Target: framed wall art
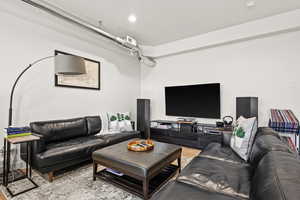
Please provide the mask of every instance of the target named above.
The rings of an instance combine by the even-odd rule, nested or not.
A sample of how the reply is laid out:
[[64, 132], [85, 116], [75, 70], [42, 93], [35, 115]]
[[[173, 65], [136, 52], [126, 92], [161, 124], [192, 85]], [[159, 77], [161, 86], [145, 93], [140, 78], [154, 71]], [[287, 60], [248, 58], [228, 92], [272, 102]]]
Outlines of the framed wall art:
[[[86, 74], [80, 75], [55, 75], [55, 86], [60, 87], [65, 87], [76, 88], [87, 89], [100, 90], [100, 62], [86, 58], [84, 58], [86, 67]], [[56, 50], [55, 50], [55, 55], [63, 54], [70, 55], [75, 55], [60, 51]]]

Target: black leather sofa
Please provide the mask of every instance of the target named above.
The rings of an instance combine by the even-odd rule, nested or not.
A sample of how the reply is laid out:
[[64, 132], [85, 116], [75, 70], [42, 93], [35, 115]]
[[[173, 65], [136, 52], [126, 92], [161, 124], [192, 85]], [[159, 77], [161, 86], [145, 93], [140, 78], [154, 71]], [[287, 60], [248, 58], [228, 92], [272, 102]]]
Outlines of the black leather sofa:
[[241, 199], [262, 200], [300, 200], [300, 161], [297, 153], [293, 152], [281, 139], [277, 133], [268, 128], [259, 128], [258, 132], [253, 145], [249, 162], [247, 163], [240, 159], [230, 147], [230, 135], [225, 134], [223, 138], [223, 144], [217, 143], [211, 143], [183, 169], [176, 180], [170, 182], [153, 196], [151, 200], [237, 200]]
[[[91, 116], [89, 117], [77, 118], [64, 120], [46, 121], [29, 123], [33, 133], [41, 138], [39, 141], [33, 142], [31, 151], [32, 167], [42, 173], [48, 173], [50, 182], [53, 180], [53, 172], [68, 167], [93, 159], [91, 157], [93, 151], [111, 145], [133, 138], [140, 137], [140, 133], [135, 131], [129, 132], [116, 133], [109, 135], [96, 135], [101, 131], [102, 125], [101, 118], [98, 116]], [[26, 144], [21, 144], [21, 158], [26, 161]]]

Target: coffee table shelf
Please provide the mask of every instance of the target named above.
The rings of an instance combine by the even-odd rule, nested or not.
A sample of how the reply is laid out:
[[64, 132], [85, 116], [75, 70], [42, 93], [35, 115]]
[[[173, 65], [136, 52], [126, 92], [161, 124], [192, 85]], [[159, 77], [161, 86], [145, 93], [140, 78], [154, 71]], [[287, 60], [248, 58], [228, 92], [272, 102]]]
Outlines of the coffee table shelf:
[[[177, 171], [180, 172], [181, 168], [181, 158], [182, 148], [176, 145], [158, 142], [155, 142], [155, 146], [152, 150], [144, 152], [136, 152], [128, 150], [128, 143], [129, 143], [137, 139], [131, 139], [96, 151], [92, 153], [93, 163], [93, 181], [98, 177], [134, 194], [141, 197], [145, 200], [148, 200], [155, 191], [164, 184], [172, 177], [175, 176]], [[117, 171], [123, 173], [123, 176], [119, 176], [103, 170], [99, 172], [97, 171], [98, 165], [100, 165]]]
[[[114, 185], [143, 198], [144, 197], [143, 190], [143, 181], [134, 178], [126, 175], [120, 176], [114, 174], [104, 169], [96, 173], [97, 177]], [[148, 194], [150, 198], [154, 192], [155, 192], [163, 185], [169, 180], [176, 175], [176, 174], [179, 170], [179, 166], [171, 164], [163, 169], [162, 169], [160, 173], [154, 177], [149, 181], [149, 192]]]

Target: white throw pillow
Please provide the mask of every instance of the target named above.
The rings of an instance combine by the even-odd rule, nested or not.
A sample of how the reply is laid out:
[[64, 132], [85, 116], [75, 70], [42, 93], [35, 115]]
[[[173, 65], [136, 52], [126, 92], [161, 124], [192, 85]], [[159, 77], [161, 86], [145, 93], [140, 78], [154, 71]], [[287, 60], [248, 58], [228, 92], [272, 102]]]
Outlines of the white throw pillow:
[[108, 130], [112, 132], [119, 131], [119, 124], [117, 119], [117, 115], [112, 113], [107, 113], [108, 123]]
[[257, 131], [257, 121], [255, 117], [247, 119], [241, 116], [237, 121], [237, 127], [234, 129], [233, 134], [231, 138], [230, 145], [231, 147], [243, 160], [248, 161], [253, 142]]
[[133, 131], [130, 119], [130, 113], [128, 112], [122, 113], [118, 112], [116, 113], [107, 113], [108, 121], [108, 130], [113, 132], [118, 131], [122, 132], [125, 131]]

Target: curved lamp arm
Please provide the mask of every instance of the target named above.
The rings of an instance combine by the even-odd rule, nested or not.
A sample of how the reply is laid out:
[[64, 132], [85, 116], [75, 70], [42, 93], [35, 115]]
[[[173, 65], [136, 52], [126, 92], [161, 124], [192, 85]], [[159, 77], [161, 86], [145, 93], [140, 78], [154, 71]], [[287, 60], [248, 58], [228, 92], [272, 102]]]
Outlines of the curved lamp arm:
[[16, 86], [19, 80], [26, 71], [28, 70], [34, 65], [44, 60], [49, 59], [54, 57], [56, 56], [47, 56], [49, 57], [45, 57], [35, 61], [35, 62], [32, 63], [21, 72], [15, 81], [11, 90], [10, 97], [10, 102], [9, 113], [8, 126], [11, 126], [12, 124], [12, 109], [14, 93]]

